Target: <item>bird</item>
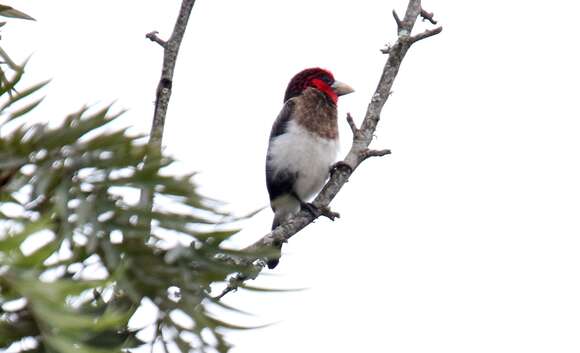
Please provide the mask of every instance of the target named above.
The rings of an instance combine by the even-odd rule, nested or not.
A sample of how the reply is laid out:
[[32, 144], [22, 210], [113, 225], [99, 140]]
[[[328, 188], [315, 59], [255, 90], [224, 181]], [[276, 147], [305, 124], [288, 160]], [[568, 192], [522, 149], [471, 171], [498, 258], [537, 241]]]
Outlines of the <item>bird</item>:
[[[315, 67], [303, 70], [295, 75], [290, 81], [286, 89], [281, 110], [274, 122], [271, 130], [266, 158], [266, 184], [274, 217], [272, 224], [272, 231], [304, 208], [313, 211], [314, 206], [306, 202], [322, 189], [337, 155], [339, 147], [339, 140], [337, 116], [337, 105], [338, 97], [355, 91], [347, 84], [336, 80], [329, 70]], [[273, 269], [278, 265], [282, 244], [274, 244], [274, 253], [267, 258], [268, 268]]]

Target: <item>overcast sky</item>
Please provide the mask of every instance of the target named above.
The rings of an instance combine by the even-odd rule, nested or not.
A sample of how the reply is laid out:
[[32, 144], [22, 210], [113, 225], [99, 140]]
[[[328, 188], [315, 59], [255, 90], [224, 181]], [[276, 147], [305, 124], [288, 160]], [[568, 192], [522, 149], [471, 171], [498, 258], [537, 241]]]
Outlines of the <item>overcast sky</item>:
[[[345, 352], [495, 352], [580, 352], [580, 163], [580, 125], [578, 109], [579, 52], [578, 3], [573, 1], [424, 1], [424, 8], [433, 12], [445, 29], [441, 35], [416, 44], [408, 53], [382, 115], [372, 147], [392, 149], [393, 155], [364, 162], [331, 206], [343, 216], [334, 223], [322, 218], [287, 243], [280, 265], [252, 284], [280, 288], [309, 288], [303, 292], [275, 294], [231, 293], [225, 301], [257, 315], [252, 318], [235, 318], [241, 323], [258, 324], [278, 322], [269, 328], [230, 334], [236, 353]], [[166, 150], [180, 160], [180, 170], [201, 172], [197, 180], [205, 194], [228, 202], [228, 210], [241, 214], [268, 205], [263, 168], [270, 126], [281, 107], [285, 86], [295, 73], [311, 65], [325, 67], [357, 91], [339, 100], [342, 154], [348, 151], [351, 135], [343, 116], [349, 111], [360, 123], [386, 59], [378, 50], [396, 37], [391, 8], [403, 13], [407, 1], [313, 1], [199, 0], [195, 6], [179, 58], [164, 140]], [[100, 107], [116, 100], [115, 107], [129, 109], [121, 122], [137, 132], [148, 132], [162, 56], [161, 48], [145, 39], [144, 34], [157, 29], [163, 39], [170, 33], [180, 2], [176, 0], [90, 1], [5, 0], [1, 3], [11, 5], [35, 17], [37, 22], [11, 21], [2, 30], [2, 46], [20, 62], [32, 54], [28, 69], [28, 84], [51, 78], [46, 100], [34, 116], [56, 121], [86, 103]], [[244, 224], [236, 244], [246, 245], [268, 232], [272, 214], [268, 208]]]

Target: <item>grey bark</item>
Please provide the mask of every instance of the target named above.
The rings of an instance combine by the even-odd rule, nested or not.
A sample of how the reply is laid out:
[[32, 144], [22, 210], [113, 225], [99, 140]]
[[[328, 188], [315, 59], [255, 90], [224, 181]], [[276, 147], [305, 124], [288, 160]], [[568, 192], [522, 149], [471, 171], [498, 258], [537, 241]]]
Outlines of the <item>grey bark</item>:
[[[180, 47], [195, 0], [183, 0], [181, 6], [174, 28], [169, 40], [163, 41], [157, 36], [157, 32], [148, 33], [145, 37], [159, 44], [163, 49], [163, 60], [161, 76], [157, 87], [154, 114], [149, 139], [150, 152], [145, 164], [158, 162], [161, 155], [162, 143], [166, 116], [169, 103], [171, 97], [174, 72]], [[140, 201], [140, 206], [147, 210], [151, 210], [153, 206], [153, 190], [145, 188], [141, 190]]]

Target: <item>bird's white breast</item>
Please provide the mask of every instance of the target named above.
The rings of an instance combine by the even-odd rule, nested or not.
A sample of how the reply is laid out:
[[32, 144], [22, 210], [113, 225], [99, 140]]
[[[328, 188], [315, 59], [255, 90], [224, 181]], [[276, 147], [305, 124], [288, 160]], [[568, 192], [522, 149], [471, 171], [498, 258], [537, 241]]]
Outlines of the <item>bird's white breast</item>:
[[285, 169], [290, 172], [297, 174], [297, 178], [294, 188], [294, 192], [305, 202], [321, 190], [329, 174], [329, 168], [335, 162], [338, 151], [339, 145], [338, 139], [327, 139], [313, 133], [292, 120], [288, 122], [286, 133], [273, 138], [270, 142], [269, 150], [270, 166], [275, 174], [280, 171]]

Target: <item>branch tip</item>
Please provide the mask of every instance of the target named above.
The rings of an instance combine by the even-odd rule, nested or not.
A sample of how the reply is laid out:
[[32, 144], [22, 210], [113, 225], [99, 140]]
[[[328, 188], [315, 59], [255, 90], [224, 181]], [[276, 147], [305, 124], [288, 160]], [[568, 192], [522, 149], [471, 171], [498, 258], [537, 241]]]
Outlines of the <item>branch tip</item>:
[[442, 25], [438, 27], [433, 29], [426, 30], [423, 32], [411, 37], [411, 43], [415, 43], [416, 42], [433, 36], [438, 34], [442, 32]]
[[222, 291], [222, 293], [217, 296], [216, 295], [213, 299], [217, 301], [222, 299], [225, 295], [233, 291], [237, 291], [237, 290], [241, 284], [243, 284], [246, 279], [250, 279], [248, 277], [240, 273], [238, 273], [228, 279], [228, 284], [226, 288]]
[[367, 149], [362, 151], [361, 156], [362, 160], [366, 160], [367, 158], [374, 157], [379, 157], [391, 154], [391, 152], [389, 149], [377, 150]]
[[434, 13], [427, 12], [426, 10], [422, 9], [421, 8], [420, 15], [421, 16], [423, 21], [427, 20], [428, 21], [432, 24], [436, 26], [437, 22], [434, 18], [433, 19]]
[[350, 113], [347, 113], [347, 117], [346, 118], [349, 125], [354, 136], [355, 135], [356, 135], [359, 130], [356, 125]]
[[166, 46], [166, 42], [159, 38], [157, 35], [160, 32], [156, 31], [152, 31], [152, 32], [146, 34], [146, 38], [153, 42], [157, 43], [158, 44], [162, 47], [165, 48]]
[[401, 30], [402, 26], [402, 22], [396, 11], [393, 8], [392, 13], [392, 14], [396, 22], [398, 30]]
[[386, 54], [390, 54], [391, 49], [391, 45], [389, 44], [385, 44], [385, 47], [381, 49], [380, 48], [381, 53]]

